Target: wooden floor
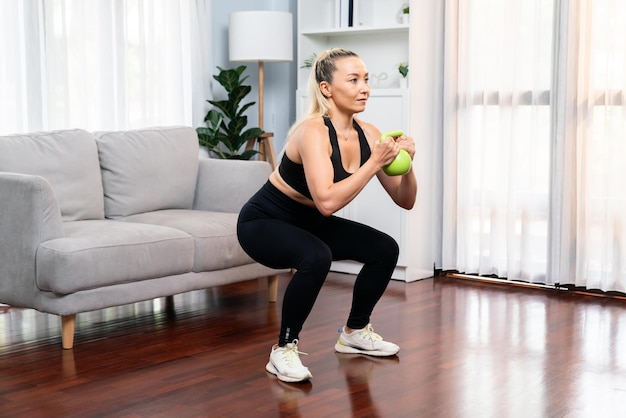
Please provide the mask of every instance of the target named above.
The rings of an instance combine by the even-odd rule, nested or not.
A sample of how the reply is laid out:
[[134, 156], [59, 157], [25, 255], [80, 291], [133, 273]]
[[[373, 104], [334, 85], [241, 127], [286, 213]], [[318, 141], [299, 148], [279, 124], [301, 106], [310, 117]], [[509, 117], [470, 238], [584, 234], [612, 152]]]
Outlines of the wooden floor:
[[[393, 281], [373, 314], [374, 329], [402, 347], [398, 357], [378, 358], [334, 353], [337, 330], [346, 318], [354, 276], [331, 273], [301, 336], [300, 349], [310, 354], [301, 358], [314, 375], [308, 384], [283, 384], [264, 371], [270, 347], [276, 341], [280, 304], [267, 304], [264, 281], [253, 281], [175, 296], [173, 308], [163, 299], [78, 315], [74, 350], [61, 350], [59, 318], [33, 311], [0, 306], [0, 417], [15, 417], [377, 417], [626, 417], [626, 301], [572, 294], [556, 290], [534, 289], [440, 277], [411, 283]], [[290, 276], [281, 276], [279, 292], [283, 290]]]

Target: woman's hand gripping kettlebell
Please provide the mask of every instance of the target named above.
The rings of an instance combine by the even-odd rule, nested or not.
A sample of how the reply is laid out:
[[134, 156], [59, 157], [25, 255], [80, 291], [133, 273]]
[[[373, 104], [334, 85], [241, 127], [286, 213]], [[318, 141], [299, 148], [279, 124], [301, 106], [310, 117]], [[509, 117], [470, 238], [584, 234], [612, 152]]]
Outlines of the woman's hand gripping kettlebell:
[[[394, 160], [388, 165], [383, 167], [383, 171], [390, 176], [404, 175], [409, 171], [411, 167], [412, 161], [411, 157], [407, 151], [401, 148]], [[396, 138], [404, 135], [404, 132], [401, 130], [396, 130], [394, 131], [386, 132], [381, 135], [380, 139], [381, 143], [385, 138], [390, 137]]]

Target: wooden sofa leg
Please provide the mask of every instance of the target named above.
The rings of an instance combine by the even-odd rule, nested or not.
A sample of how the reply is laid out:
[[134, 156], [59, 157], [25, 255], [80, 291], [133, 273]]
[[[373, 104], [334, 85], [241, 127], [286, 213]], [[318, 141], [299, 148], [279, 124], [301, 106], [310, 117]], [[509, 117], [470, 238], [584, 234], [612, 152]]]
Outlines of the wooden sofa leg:
[[175, 312], [175, 308], [174, 297], [173, 295], [169, 295], [165, 297], [165, 311], [168, 313], [173, 313]]
[[76, 314], [72, 314], [70, 315], [65, 315], [61, 316], [62, 328], [62, 344], [64, 349], [73, 349], [75, 326]]
[[268, 276], [268, 300], [273, 303], [277, 301], [278, 285], [278, 275], [271, 275], [273, 276]]

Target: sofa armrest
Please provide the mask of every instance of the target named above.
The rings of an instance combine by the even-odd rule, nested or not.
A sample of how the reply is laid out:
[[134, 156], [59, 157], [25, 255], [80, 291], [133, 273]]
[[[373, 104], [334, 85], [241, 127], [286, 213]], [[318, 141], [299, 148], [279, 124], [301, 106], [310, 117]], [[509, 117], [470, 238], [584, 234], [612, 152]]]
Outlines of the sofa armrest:
[[47, 180], [39, 176], [4, 172], [0, 172], [0, 303], [4, 303], [19, 306], [31, 307], [35, 296], [36, 282], [36, 265], [35, 260], [37, 249], [41, 243], [51, 239], [62, 237], [64, 234], [62, 217], [53, 191]]
[[206, 158], [201, 158], [200, 163], [194, 205], [194, 209], [221, 212], [238, 213], [242, 207], [253, 194], [257, 192], [266, 181], [271, 173], [271, 166], [266, 161], [248, 160], [229, 160]]

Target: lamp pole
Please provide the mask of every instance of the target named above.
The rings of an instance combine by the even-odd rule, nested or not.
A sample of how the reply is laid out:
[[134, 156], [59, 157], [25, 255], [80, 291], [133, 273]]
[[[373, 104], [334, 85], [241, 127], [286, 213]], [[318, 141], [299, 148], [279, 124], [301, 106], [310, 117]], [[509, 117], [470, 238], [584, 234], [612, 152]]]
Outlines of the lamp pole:
[[258, 67], [258, 90], [259, 100], [258, 98], [259, 118], [258, 125], [261, 130], [264, 130], [264, 62], [259, 60]]

